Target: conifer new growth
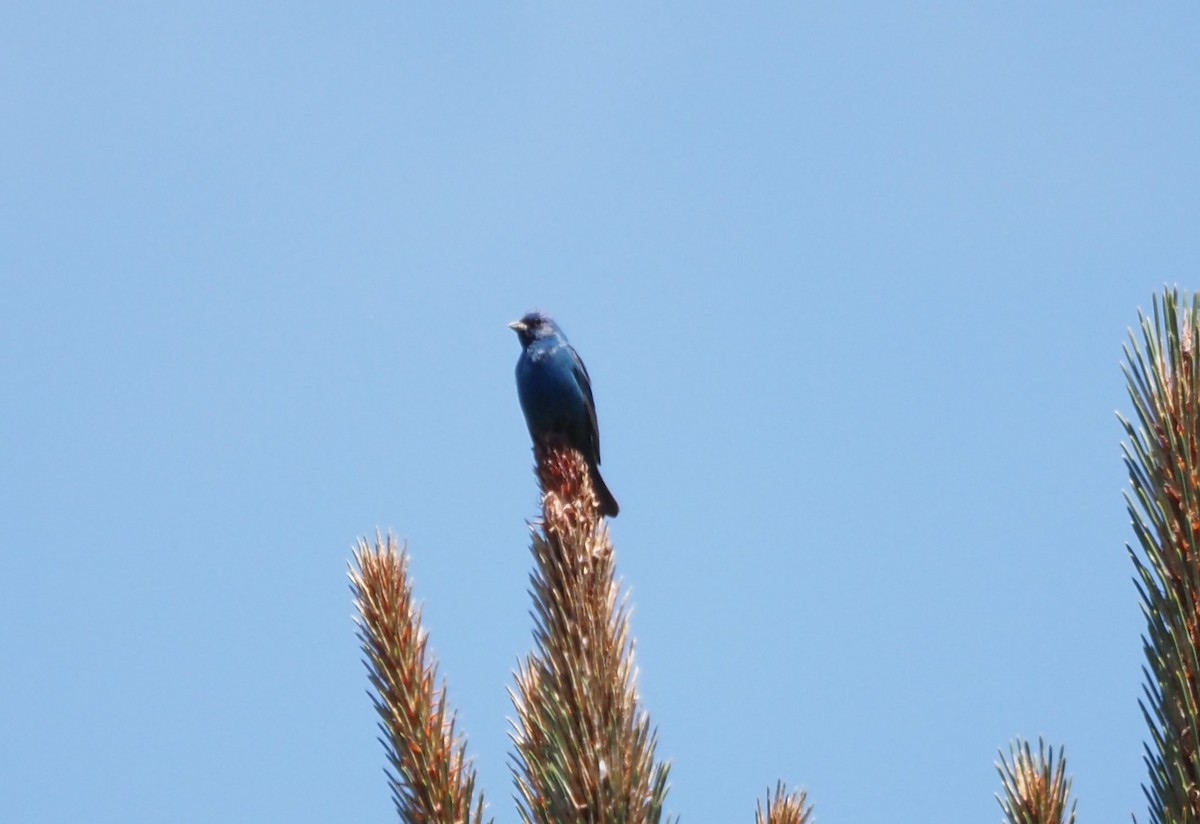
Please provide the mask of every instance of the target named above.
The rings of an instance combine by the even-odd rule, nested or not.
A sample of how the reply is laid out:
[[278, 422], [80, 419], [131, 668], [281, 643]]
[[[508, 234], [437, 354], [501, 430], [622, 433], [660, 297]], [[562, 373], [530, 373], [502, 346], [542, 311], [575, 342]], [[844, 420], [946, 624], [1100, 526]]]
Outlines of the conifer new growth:
[[1147, 629], [1143, 641], [1147, 664], [1142, 710], [1152, 736], [1145, 755], [1151, 783], [1143, 788], [1150, 805], [1150, 819], [1156, 824], [1200, 821], [1200, 560], [1200, 372], [1197, 361], [1200, 350], [1200, 303], [1196, 296], [1181, 298], [1177, 289], [1165, 289], [1161, 301], [1155, 296], [1152, 317], [1140, 313], [1141, 343], [1131, 330], [1125, 350], [1127, 387], [1137, 416], [1132, 421], [1119, 416], [1128, 438], [1123, 453], [1132, 488], [1125, 499], [1141, 553], [1129, 546]]
[[537, 473], [543, 492], [543, 519], [531, 527], [535, 569], [531, 575], [535, 649], [519, 667], [512, 697], [517, 715], [512, 736], [516, 750], [512, 765], [522, 821], [541, 824], [565, 824], [569, 822], [620, 822], [650, 824], [660, 821], [667, 788], [668, 764], [655, 761], [656, 736], [638, 698], [626, 602], [618, 599], [613, 548], [599, 514], [586, 463], [574, 449], [553, 446], [536, 450]]
[[405, 824], [478, 824], [483, 821], [483, 795], [475, 792], [476, 773], [465, 757], [465, 742], [455, 734], [453, 713], [447, 710], [445, 685], [436, 686], [436, 663], [428, 651], [419, 608], [413, 602], [407, 552], [398, 549], [395, 538], [389, 533], [386, 542], [377, 534], [374, 546], [360, 538], [349, 575], [359, 617], [357, 633], [373, 690], [372, 700], [380, 718], [380, 730], [391, 768], [387, 774], [397, 812]]
[[1071, 801], [1069, 809], [1071, 779], [1066, 772], [1066, 759], [1061, 747], [1056, 757], [1053, 746], [1047, 751], [1044, 741], [1039, 738], [1039, 750], [1035, 759], [1028, 742], [1019, 739], [1011, 744], [1009, 759], [1001, 752], [996, 768], [1001, 777], [1004, 795], [997, 798], [1009, 824], [1075, 824], [1075, 802]]
[[762, 802], [757, 806], [755, 824], [813, 824], [812, 808], [804, 790], [790, 792], [781, 780], [776, 786], [773, 797], [769, 794], [765, 803], [765, 810]]

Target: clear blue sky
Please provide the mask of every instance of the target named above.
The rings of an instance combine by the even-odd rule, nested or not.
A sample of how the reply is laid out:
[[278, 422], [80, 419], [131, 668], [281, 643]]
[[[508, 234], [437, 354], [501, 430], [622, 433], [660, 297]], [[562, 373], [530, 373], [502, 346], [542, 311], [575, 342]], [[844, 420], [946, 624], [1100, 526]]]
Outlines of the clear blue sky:
[[538, 511], [529, 447], [512, 380], [519, 345], [504, 324], [535, 306], [554, 314], [588, 363], [597, 397], [607, 479], [623, 507], [612, 528], [622, 576], [632, 588], [642, 694], [673, 767], [669, 809], [691, 822], [752, 821], [755, 800], [779, 778], [809, 788], [820, 822], [997, 821], [995, 755], [1016, 734], [1066, 744], [1084, 821], [1120, 821], [1143, 809], [1140, 616], [1131, 577], [1116, 410], [1128, 408], [1118, 364], [1126, 331], [1163, 283], [1200, 288], [1200, 9], [1194, 4], [624, 4], [188, 3], [6, 3], [0, 15], [0, 375], [2, 571], [0, 575], [0, 820], [15, 822], [393, 821], [344, 572], [352, 542], [380, 527], [407, 537], [432, 639], [497, 822], [515, 822], [507, 764], [510, 670], [529, 647], [527, 520]]

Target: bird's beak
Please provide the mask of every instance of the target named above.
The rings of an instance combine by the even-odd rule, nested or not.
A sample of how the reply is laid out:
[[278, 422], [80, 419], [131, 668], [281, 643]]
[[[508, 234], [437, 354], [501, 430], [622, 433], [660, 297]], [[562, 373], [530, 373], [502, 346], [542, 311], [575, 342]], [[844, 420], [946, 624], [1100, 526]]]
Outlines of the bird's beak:
[[508, 327], [518, 333], [526, 331], [527, 327], [525, 323], [520, 320], [518, 320], [508, 324]]

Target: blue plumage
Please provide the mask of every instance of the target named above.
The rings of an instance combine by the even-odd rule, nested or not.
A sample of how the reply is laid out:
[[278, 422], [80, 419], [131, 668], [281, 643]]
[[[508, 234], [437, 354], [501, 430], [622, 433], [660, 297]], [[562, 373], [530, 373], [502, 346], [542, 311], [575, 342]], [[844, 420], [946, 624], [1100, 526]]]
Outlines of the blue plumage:
[[535, 444], [548, 445], [554, 442], [564, 443], [580, 452], [587, 463], [602, 515], [616, 516], [620, 508], [599, 473], [600, 449], [597, 419], [589, 375], [582, 361], [553, 320], [538, 312], [531, 312], [509, 326], [517, 333], [523, 350], [516, 367], [516, 379], [519, 398], [530, 434]]

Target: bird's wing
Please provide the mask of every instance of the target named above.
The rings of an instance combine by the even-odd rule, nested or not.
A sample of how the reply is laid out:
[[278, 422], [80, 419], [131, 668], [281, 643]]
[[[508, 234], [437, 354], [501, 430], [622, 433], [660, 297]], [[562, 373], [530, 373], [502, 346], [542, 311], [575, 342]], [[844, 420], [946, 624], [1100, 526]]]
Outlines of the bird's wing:
[[595, 459], [597, 465], [601, 464], [598, 424], [594, 400], [591, 387], [590, 378], [585, 365], [573, 347], [568, 347], [572, 358], [574, 376], [585, 397], [591, 436]]

